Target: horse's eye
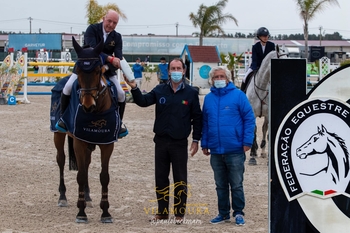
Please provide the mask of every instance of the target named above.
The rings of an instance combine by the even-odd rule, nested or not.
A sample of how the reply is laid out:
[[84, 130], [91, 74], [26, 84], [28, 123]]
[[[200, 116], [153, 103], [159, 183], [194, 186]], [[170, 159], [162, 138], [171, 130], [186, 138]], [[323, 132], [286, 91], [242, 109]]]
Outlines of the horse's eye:
[[312, 138], [315, 139], [312, 141], [316, 142], [319, 138], [320, 137], [316, 137]]

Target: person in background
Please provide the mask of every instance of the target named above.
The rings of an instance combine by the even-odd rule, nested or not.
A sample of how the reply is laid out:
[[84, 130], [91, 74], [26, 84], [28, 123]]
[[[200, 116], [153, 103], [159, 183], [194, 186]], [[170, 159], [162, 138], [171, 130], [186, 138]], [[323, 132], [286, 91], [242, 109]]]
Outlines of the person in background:
[[142, 73], [144, 70], [144, 62], [140, 62], [140, 58], [136, 58], [136, 61], [132, 68], [134, 73], [135, 80], [138, 87], [141, 88], [142, 82]]
[[246, 87], [246, 85], [249, 81], [248, 75], [253, 71], [257, 71], [260, 67], [263, 60], [266, 56], [270, 52], [275, 50], [275, 44], [272, 42], [268, 41], [270, 36], [268, 29], [264, 27], [260, 27], [257, 32], [257, 37], [260, 41], [256, 43], [256, 44], [252, 46], [252, 61], [250, 66], [245, 75], [245, 76], [242, 81], [241, 90], [245, 91]]
[[[201, 144], [202, 150], [204, 155], [210, 156], [210, 163], [214, 173], [214, 178], [216, 186], [218, 208], [219, 214], [209, 222], [215, 224], [222, 223], [230, 221], [230, 207], [232, 207], [234, 217], [236, 225], [244, 225], [245, 223], [243, 210], [245, 206], [245, 199], [243, 187], [243, 175], [245, 170], [244, 163], [246, 159], [245, 152], [251, 148], [254, 139], [255, 123], [255, 118], [254, 113], [249, 101], [244, 93], [240, 90], [236, 88], [232, 81], [231, 72], [225, 67], [220, 66], [212, 68], [209, 74], [209, 81], [212, 86], [209, 93], [205, 97], [203, 105], [203, 124]], [[231, 206], [230, 203], [230, 192], [231, 194]]]
[[[190, 86], [184, 83], [185, 65], [181, 59], [177, 58], [169, 63], [169, 71], [170, 81], [162, 85], [158, 85], [148, 93], [143, 95], [135, 82], [126, 81], [131, 88], [131, 91], [134, 101], [138, 106], [145, 107], [155, 104], [155, 118], [153, 130], [155, 134], [154, 138], [155, 146], [155, 178], [156, 194], [158, 202], [158, 212], [149, 221], [154, 221], [168, 219], [170, 213], [175, 213], [175, 224], [182, 224], [186, 210], [187, 192], [187, 173], [188, 151], [188, 138], [193, 128], [190, 150], [192, 157], [198, 150], [198, 142], [201, 138], [202, 122], [202, 114], [199, 101], [198, 92]], [[169, 195], [170, 184], [169, 177], [171, 165], [174, 183], [174, 209], [169, 212]]]
[[[38, 73], [39, 68], [37, 64], [36, 63], [33, 67], [34, 73]], [[37, 63], [36, 59], [34, 62]]]
[[[112, 10], [108, 10], [106, 14], [103, 18], [103, 22], [89, 25], [84, 35], [84, 44], [94, 48], [99, 44], [102, 39], [104, 42], [104, 48], [101, 54], [101, 56], [106, 63], [107, 67], [107, 71], [103, 74], [110, 80], [117, 87], [118, 97], [119, 113], [122, 121], [126, 105], [125, 98], [125, 93], [122, 88], [116, 74], [116, 70], [121, 67], [121, 60], [123, 59], [122, 52], [122, 38], [121, 34], [115, 31], [115, 29], [119, 21], [119, 15], [116, 11]], [[77, 78], [77, 75], [73, 72], [62, 91], [61, 104], [61, 113], [63, 114], [69, 105], [72, 88], [74, 82]], [[67, 131], [66, 127], [63, 121], [59, 120], [56, 125], [56, 128], [63, 132]], [[119, 138], [126, 136], [128, 133], [127, 129], [122, 127], [119, 132]], [[130, 73], [129, 71], [124, 73]]]
[[158, 64], [159, 69], [158, 76], [159, 84], [165, 83], [167, 82], [169, 78], [168, 71], [168, 65], [166, 61], [165, 57], [161, 57], [160, 62], [159, 66]]

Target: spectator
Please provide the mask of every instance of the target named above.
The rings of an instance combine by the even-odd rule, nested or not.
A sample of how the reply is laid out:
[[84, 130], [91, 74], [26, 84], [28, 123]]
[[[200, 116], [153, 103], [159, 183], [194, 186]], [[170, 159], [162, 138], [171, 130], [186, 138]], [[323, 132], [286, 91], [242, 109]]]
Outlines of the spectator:
[[159, 67], [158, 78], [160, 85], [161, 83], [165, 83], [167, 82], [169, 78], [168, 71], [168, 63], [167, 65], [165, 57], [161, 57], [160, 62], [161, 63], [157, 66]]
[[[221, 66], [212, 68], [209, 74], [210, 83], [213, 85], [210, 90], [211, 92], [205, 96], [203, 107], [203, 125], [201, 145], [203, 153], [210, 156], [210, 163], [213, 170], [216, 187], [219, 214], [209, 222], [215, 224], [230, 221], [230, 206], [232, 207], [236, 225], [244, 225], [245, 223], [243, 210], [245, 206], [245, 200], [243, 186], [244, 163], [246, 159], [245, 152], [251, 148], [254, 139], [255, 123], [255, 116], [249, 101], [244, 93], [236, 88], [232, 82], [231, 73], [226, 67]], [[231, 199], [232, 205], [230, 205], [230, 192], [231, 190]]]
[[136, 61], [134, 65], [133, 66], [133, 70], [136, 83], [139, 88], [141, 88], [142, 82], [142, 73], [144, 70], [144, 62], [140, 62], [140, 58], [136, 58]]

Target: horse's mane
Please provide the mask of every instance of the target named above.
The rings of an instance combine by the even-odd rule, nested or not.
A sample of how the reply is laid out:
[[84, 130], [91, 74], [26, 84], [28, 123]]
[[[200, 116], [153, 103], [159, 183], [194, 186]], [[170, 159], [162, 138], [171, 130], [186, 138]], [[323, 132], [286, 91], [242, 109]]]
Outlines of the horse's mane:
[[350, 167], [349, 160], [349, 153], [346, 145], [344, 139], [343, 139], [340, 137], [335, 133], [331, 133], [327, 131], [329, 135], [333, 137], [338, 141], [340, 146], [342, 149], [344, 153], [344, 157], [343, 160], [345, 168], [345, 178], [348, 175], [349, 171], [349, 165]]

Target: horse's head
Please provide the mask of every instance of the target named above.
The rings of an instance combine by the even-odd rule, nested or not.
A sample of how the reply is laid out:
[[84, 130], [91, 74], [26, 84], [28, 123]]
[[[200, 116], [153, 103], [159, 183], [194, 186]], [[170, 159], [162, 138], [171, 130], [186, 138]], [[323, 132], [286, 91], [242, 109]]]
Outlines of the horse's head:
[[300, 159], [304, 159], [308, 157], [307, 156], [311, 155], [324, 153], [326, 151], [328, 143], [327, 135], [328, 135], [327, 129], [322, 125], [320, 129], [320, 127], [318, 127], [318, 132], [311, 136], [310, 139], [301, 146], [296, 150], [296, 154]]
[[288, 49], [286, 48], [284, 44], [281, 47], [277, 45], [276, 46], [275, 50], [276, 49], [277, 58], [281, 58], [288, 57], [289, 53]]
[[103, 63], [100, 56], [105, 42], [101, 41], [95, 48], [89, 47], [81, 47], [72, 36], [73, 46], [78, 56], [78, 59], [76, 63], [76, 72], [78, 77], [78, 81], [80, 88], [80, 101], [83, 107], [84, 111], [89, 112], [93, 112], [96, 108], [96, 102], [99, 95], [99, 90], [101, 86], [102, 70]]

